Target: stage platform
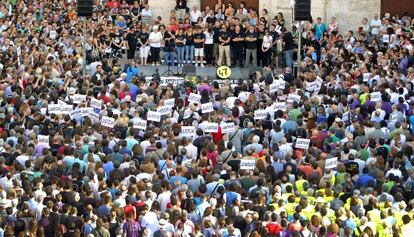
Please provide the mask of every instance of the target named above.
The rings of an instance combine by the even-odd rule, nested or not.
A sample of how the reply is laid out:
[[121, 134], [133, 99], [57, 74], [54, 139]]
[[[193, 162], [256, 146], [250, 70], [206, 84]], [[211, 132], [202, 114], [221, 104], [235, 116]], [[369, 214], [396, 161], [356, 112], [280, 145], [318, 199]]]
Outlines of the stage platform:
[[[140, 74], [142, 72], [144, 76], [148, 77], [152, 76], [156, 73], [156, 69], [158, 69], [158, 73], [162, 76], [176, 76], [185, 77], [185, 72], [184, 67], [170, 66], [171, 73], [168, 75], [167, 71], [168, 67], [163, 65], [164, 66], [151, 66], [153, 65], [142, 66], [138, 66]], [[188, 73], [192, 75], [195, 74], [196, 76], [205, 77], [209, 76], [212, 79], [217, 79], [216, 70], [217, 72], [217, 67], [195, 67], [195, 73]], [[249, 78], [249, 68], [240, 68], [236, 67], [232, 68], [232, 72], [229, 79], [236, 80], [240, 78], [247, 79]]]

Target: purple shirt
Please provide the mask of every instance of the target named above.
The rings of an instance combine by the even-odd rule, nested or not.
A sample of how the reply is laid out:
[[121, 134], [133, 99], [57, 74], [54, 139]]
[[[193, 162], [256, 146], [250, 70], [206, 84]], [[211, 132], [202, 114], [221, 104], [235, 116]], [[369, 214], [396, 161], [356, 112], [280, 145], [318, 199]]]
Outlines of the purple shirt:
[[134, 221], [126, 221], [123, 225], [123, 232], [125, 233], [126, 237], [138, 237], [141, 229], [140, 225], [137, 221], [133, 220]]
[[201, 95], [203, 91], [206, 90], [207, 90], [209, 94], [211, 94], [212, 90], [210, 86], [208, 85], [203, 84], [198, 86], [198, 90], [200, 93]]

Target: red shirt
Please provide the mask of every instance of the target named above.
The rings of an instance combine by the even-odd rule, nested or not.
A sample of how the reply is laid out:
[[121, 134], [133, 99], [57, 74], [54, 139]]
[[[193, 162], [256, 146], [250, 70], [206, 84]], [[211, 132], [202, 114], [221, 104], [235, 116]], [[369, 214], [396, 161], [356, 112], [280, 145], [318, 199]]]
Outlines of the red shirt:
[[266, 228], [269, 234], [274, 235], [278, 235], [282, 230], [282, 226], [279, 224], [275, 222], [269, 222], [266, 226]]

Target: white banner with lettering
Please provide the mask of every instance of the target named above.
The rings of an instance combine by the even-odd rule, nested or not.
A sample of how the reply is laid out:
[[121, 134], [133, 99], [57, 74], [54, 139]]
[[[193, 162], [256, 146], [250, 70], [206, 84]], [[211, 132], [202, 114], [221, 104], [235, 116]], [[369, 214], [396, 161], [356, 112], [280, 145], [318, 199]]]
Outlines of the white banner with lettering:
[[309, 147], [310, 141], [310, 139], [307, 139], [299, 138], [296, 141], [296, 143], [295, 148], [306, 149], [310, 148]]

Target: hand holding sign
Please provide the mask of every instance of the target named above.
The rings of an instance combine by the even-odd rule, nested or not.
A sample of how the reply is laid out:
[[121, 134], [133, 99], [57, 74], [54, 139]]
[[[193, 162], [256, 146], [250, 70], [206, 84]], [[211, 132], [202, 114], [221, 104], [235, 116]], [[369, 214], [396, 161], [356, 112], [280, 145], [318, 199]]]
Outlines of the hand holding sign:
[[205, 114], [205, 113], [209, 113], [214, 111], [213, 104], [212, 102], [208, 102], [210, 103], [201, 104], [202, 113]]
[[201, 97], [202, 96], [197, 94], [191, 93], [190, 94], [188, 98], [188, 100], [189, 102], [197, 104], [200, 103]]

